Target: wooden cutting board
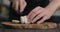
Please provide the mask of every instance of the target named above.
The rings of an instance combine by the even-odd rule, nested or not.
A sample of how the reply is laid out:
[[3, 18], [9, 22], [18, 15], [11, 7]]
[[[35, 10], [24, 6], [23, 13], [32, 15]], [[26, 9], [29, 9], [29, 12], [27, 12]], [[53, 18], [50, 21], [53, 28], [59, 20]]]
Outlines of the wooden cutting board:
[[33, 29], [52, 29], [57, 28], [57, 24], [52, 22], [47, 22], [40, 24], [17, 24], [10, 22], [2, 22], [2, 24], [8, 26], [16, 28], [24, 29], [28, 28], [28, 29], [32, 28]]

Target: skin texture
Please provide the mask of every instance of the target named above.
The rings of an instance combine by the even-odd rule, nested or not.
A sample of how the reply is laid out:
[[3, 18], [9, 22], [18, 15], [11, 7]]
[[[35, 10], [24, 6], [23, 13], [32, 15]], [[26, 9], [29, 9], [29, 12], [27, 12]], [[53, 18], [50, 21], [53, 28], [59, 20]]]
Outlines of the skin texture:
[[[25, 1], [26, 0], [13, 0], [15, 1], [11, 1], [13, 2], [13, 6], [12, 6], [16, 11], [20, 10], [20, 12], [23, 12], [25, 7], [27, 4]], [[20, 7], [17, 6], [21, 5], [20, 6]], [[20, 9], [19, 10], [19, 8], [20, 8]]]
[[[60, 0], [52, 0], [48, 6], [44, 8], [43, 8], [39, 6], [36, 7], [27, 15], [28, 19], [29, 22], [34, 23], [35, 22], [42, 17], [43, 18], [36, 23], [39, 24], [44, 22], [44, 21], [49, 19], [54, 13], [59, 6], [60, 8]], [[11, 1], [13, 2], [13, 6], [16, 11], [18, 11], [19, 9], [18, 10], [18, 5], [20, 5], [20, 13], [21, 11], [22, 13], [27, 4], [25, 0], [13, 0], [15, 1]], [[36, 15], [37, 15], [37, 16], [36, 17]]]

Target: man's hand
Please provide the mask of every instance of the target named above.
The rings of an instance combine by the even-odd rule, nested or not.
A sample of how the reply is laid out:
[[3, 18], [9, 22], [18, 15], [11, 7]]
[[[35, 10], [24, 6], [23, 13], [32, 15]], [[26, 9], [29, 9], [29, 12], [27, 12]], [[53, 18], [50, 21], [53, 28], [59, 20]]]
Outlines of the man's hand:
[[[13, 3], [13, 7], [16, 11], [20, 10], [18, 11], [23, 12], [25, 7], [26, 7], [27, 4], [25, 0], [16, 0], [12, 1]], [[20, 8], [20, 9], [19, 10], [19, 8]]]
[[37, 7], [31, 11], [28, 15], [28, 20], [29, 18], [28, 22], [29, 21], [32, 23], [36, 22], [38, 19], [43, 18], [36, 23], [38, 24], [43, 23], [43, 22], [51, 17], [55, 11], [52, 11], [48, 9], [43, 8], [39, 6]]

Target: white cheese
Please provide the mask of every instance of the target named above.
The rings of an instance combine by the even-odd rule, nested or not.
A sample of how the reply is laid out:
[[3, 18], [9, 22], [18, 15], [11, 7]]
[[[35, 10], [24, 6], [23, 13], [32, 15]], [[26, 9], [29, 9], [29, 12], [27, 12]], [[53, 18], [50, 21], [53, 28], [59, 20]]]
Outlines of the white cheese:
[[29, 24], [31, 22], [28, 22], [28, 20], [27, 16], [24, 16], [25, 20], [25, 24]]
[[21, 19], [21, 23], [25, 23], [25, 21], [24, 16], [21, 16], [20, 21]]
[[17, 20], [12, 20], [13, 23], [19, 23], [21, 21]]
[[31, 22], [28, 22], [28, 20], [27, 16], [21, 16], [21, 23], [29, 24]]

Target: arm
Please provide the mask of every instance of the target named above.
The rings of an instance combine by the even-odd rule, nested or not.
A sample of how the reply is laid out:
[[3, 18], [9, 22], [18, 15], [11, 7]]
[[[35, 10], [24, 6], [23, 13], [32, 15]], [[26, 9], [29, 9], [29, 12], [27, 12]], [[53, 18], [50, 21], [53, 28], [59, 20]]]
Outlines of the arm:
[[[26, 4], [25, 0], [9, 0], [10, 2], [14, 2], [13, 3], [12, 7], [17, 11], [20, 10], [20, 12], [23, 12], [25, 7], [26, 7], [27, 3]], [[20, 9], [19, 10], [19, 8], [20, 8]]]
[[[53, 0], [49, 3], [49, 5], [44, 8], [42, 8], [39, 6], [34, 9], [29, 13], [28, 18], [30, 22], [32, 21], [32, 23], [36, 22], [38, 19], [42, 18], [41, 20], [39, 20], [37, 23], [39, 24], [39, 23], [43, 23], [46, 20], [50, 19], [50, 17], [54, 14], [55, 11], [56, 11], [56, 9], [60, 7], [60, 0]], [[34, 14], [35, 13], [35, 14]], [[37, 16], [36, 15], [37, 15]], [[42, 18], [43, 17], [43, 18]], [[32, 20], [33, 19], [33, 20]]]
[[45, 8], [52, 11], [56, 11], [56, 9], [60, 7], [60, 0], [52, 0], [50, 4]]

